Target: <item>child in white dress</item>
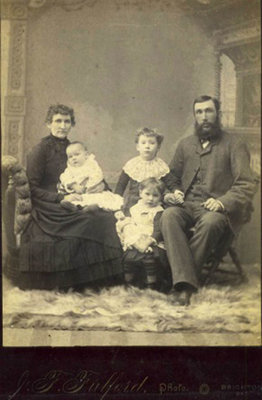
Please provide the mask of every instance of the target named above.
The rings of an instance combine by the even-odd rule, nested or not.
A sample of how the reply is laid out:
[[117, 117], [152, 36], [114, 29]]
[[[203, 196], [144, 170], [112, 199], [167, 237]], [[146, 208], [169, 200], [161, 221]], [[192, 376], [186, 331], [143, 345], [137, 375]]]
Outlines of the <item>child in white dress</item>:
[[143, 267], [146, 275], [146, 288], [157, 289], [157, 283], [158, 267], [161, 266], [161, 259], [165, 265], [167, 261], [164, 249], [164, 245], [159, 225], [159, 221], [163, 211], [161, 203], [162, 197], [166, 186], [160, 181], [154, 178], [148, 178], [140, 183], [139, 188], [140, 199], [130, 210], [130, 217], [125, 217], [121, 211], [114, 214], [117, 220], [116, 227], [124, 252], [123, 260], [124, 276], [127, 284], [132, 284], [135, 278], [135, 274], [137, 267]]
[[69, 202], [65, 200], [62, 200], [61, 205], [66, 208], [76, 207], [88, 209], [100, 208], [111, 211], [115, 211], [121, 209], [123, 202], [123, 197], [106, 190], [103, 173], [93, 154], [89, 154], [82, 142], [72, 142], [67, 147], [66, 152], [68, 161], [67, 162], [67, 167], [64, 172], [60, 175], [60, 182], [58, 188], [59, 192], [70, 194], [72, 193], [77, 194], [76, 199]]
[[139, 154], [139, 155], [129, 160], [124, 166], [115, 189], [115, 193], [125, 197], [125, 201], [124, 210], [125, 214], [128, 214], [131, 207], [136, 204], [139, 198], [139, 184], [144, 180], [151, 177], [161, 180], [171, 192], [174, 190], [175, 184], [174, 176], [171, 173], [167, 163], [157, 156], [157, 155], [164, 137], [158, 133], [156, 129], [146, 128], [146, 127], [138, 130], [136, 134], [136, 148]]

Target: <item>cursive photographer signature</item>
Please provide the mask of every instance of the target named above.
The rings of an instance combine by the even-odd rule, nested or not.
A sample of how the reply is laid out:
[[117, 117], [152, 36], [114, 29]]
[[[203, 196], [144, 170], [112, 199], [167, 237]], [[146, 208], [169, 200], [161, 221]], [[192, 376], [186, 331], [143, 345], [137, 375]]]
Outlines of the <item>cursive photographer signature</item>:
[[37, 379], [30, 377], [30, 373], [28, 370], [23, 372], [18, 381], [17, 387], [14, 393], [9, 396], [8, 400], [13, 400], [17, 395], [25, 392], [34, 394], [53, 393], [75, 394], [76, 393], [95, 393], [100, 395], [100, 400], [104, 400], [109, 393], [146, 393], [145, 385], [149, 378], [148, 376], [140, 378], [136, 381], [131, 380], [122, 372], [116, 371], [106, 376], [102, 376], [98, 372], [90, 370], [79, 370], [74, 374], [60, 370], [51, 370], [41, 377]]

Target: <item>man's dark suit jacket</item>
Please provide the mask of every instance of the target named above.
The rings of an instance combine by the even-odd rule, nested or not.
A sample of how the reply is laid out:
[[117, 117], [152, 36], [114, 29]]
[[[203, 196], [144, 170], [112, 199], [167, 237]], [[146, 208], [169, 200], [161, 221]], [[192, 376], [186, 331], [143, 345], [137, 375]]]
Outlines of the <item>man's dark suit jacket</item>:
[[170, 164], [170, 170], [174, 174], [176, 182], [176, 189], [182, 190], [185, 194], [185, 198], [197, 173], [201, 174], [201, 180], [204, 185], [204, 200], [210, 197], [220, 200], [224, 206], [224, 212], [229, 216], [229, 222], [233, 232], [237, 232], [246, 217], [246, 212], [250, 208], [252, 199], [257, 185], [250, 167], [250, 156], [246, 145], [238, 138], [229, 134], [222, 130], [219, 136], [213, 138], [207, 148], [203, 149], [197, 136], [192, 135], [181, 140], [178, 146], [173, 159]]

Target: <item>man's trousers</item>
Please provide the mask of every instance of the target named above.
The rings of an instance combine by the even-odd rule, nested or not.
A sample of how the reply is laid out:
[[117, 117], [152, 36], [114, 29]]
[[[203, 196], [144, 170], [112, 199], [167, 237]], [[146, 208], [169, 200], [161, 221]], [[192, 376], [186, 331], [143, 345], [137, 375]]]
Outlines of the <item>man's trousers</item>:
[[[172, 275], [173, 286], [183, 283], [189, 284], [198, 289], [201, 268], [205, 263], [213, 250], [217, 245], [221, 239], [228, 225], [227, 217], [223, 213], [219, 212], [208, 211], [197, 201], [185, 201], [182, 205], [170, 207], [163, 212], [160, 223], [161, 230], [164, 240], [168, 258], [171, 269]], [[193, 233], [190, 236], [190, 229], [194, 227]]]

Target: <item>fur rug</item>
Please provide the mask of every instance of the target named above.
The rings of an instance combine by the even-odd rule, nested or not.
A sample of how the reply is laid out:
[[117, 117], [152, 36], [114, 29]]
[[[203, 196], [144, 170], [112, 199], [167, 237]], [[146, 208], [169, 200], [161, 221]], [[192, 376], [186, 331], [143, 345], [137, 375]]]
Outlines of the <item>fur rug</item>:
[[4, 281], [3, 294], [3, 326], [18, 328], [41, 328], [61, 330], [91, 330], [159, 332], [224, 333], [252, 333], [260, 336], [260, 267], [256, 265], [245, 266], [250, 282], [237, 286], [227, 285], [217, 282], [202, 288], [193, 296], [190, 307], [183, 307], [172, 304], [172, 296], [150, 290], [141, 290], [137, 288], [126, 289], [122, 286], [116, 286], [96, 292], [90, 290], [80, 293], [70, 291], [66, 293], [51, 291], [23, 291], [11, 286], [8, 282]]

